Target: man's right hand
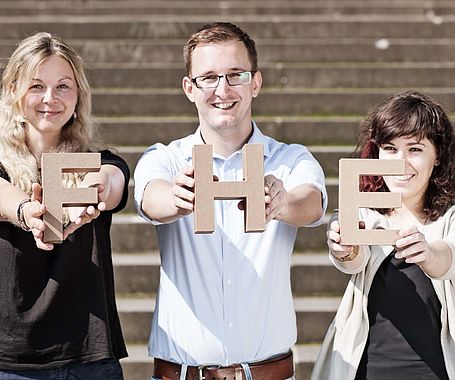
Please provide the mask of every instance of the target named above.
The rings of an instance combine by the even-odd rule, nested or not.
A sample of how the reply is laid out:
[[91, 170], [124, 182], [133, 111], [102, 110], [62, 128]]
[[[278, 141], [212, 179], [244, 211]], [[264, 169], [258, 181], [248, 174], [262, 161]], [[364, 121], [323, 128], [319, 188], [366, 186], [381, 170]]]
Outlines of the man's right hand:
[[179, 215], [188, 215], [192, 213], [194, 209], [194, 201], [195, 197], [194, 192], [194, 187], [195, 183], [194, 176], [194, 167], [185, 167], [174, 177], [173, 182], [171, 189], [175, 206]]

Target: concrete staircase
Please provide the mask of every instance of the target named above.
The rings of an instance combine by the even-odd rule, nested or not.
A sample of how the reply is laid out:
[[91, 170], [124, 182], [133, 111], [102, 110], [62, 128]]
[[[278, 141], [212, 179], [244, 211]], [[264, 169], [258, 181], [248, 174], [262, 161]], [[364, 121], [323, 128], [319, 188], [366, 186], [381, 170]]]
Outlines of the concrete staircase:
[[[455, 101], [455, 4], [449, 0], [266, 0], [228, 1], [208, 0], [194, 1], [172, 0], [47, 0], [0, 0], [0, 67], [4, 66], [17, 40], [36, 31], [49, 31], [57, 34], [75, 46], [85, 60], [94, 93], [94, 107], [105, 141], [117, 148], [133, 170], [138, 159], [146, 147], [158, 141], [165, 142], [192, 132], [196, 126], [196, 111], [183, 95], [180, 85], [183, 74], [182, 47], [187, 37], [201, 25], [213, 21], [231, 21], [240, 25], [257, 41], [260, 67], [264, 75], [264, 87], [253, 108], [255, 118], [264, 132], [286, 142], [298, 142], [307, 145], [324, 167], [330, 199], [329, 210], [337, 206], [338, 158], [350, 156], [355, 143], [354, 128], [368, 109], [398, 90], [414, 88], [436, 97], [450, 110]], [[122, 362], [127, 380], [142, 380], [150, 377], [154, 361], [147, 357], [146, 346], [159, 278], [159, 259], [154, 228], [136, 215], [133, 208], [131, 183], [130, 200], [126, 210], [115, 217], [112, 232], [117, 295], [122, 324], [130, 356]], [[295, 350], [297, 380], [308, 379], [322, 339], [335, 312], [348, 278], [333, 268], [326, 255], [325, 225], [317, 228], [299, 230], [292, 267], [292, 283], [298, 320], [298, 340]]]

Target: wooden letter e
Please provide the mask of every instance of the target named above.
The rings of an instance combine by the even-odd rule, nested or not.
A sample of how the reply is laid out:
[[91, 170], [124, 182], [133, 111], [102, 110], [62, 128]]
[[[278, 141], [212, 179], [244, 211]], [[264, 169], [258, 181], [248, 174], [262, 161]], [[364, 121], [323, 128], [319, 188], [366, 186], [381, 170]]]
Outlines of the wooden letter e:
[[[217, 182], [213, 180], [213, 150], [211, 145], [195, 145], [193, 148], [193, 159], [195, 186], [194, 190], [195, 194], [194, 215], [194, 233], [211, 233], [215, 230], [214, 215], [214, 200], [219, 199], [245, 199], [245, 220], [244, 228], [245, 232], [261, 232], [265, 230], [264, 178], [263, 159], [263, 146], [260, 144], [247, 144], [242, 148], [243, 160], [243, 173], [244, 181], [232, 182]], [[233, 219], [232, 223], [237, 223]]]
[[41, 162], [43, 195], [42, 200], [46, 208], [46, 212], [43, 217], [46, 228], [44, 232], [43, 241], [51, 243], [61, 243], [63, 239], [63, 211], [62, 207], [77, 206], [84, 206], [98, 203], [98, 192], [97, 188], [62, 188], [62, 173], [77, 172], [98, 172], [101, 166], [101, 155], [98, 153], [43, 153]]
[[382, 229], [370, 230], [359, 229], [359, 208], [363, 207], [374, 208], [397, 208], [401, 207], [401, 194], [388, 192], [359, 192], [359, 181], [360, 175], [405, 175], [405, 160], [379, 159], [340, 159], [339, 164], [339, 217], [341, 244], [348, 245], [393, 245], [397, 239], [398, 235], [398, 230], [386, 230]]

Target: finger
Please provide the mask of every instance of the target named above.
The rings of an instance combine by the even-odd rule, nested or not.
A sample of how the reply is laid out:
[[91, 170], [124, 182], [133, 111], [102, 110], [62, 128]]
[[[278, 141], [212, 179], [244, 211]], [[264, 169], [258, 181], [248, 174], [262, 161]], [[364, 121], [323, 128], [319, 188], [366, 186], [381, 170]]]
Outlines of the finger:
[[194, 206], [192, 202], [189, 202], [183, 199], [178, 197], [174, 197], [174, 201], [175, 205], [178, 209], [181, 209], [191, 211], [193, 210]]
[[330, 225], [330, 229], [336, 232], [339, 232], [340, 230], [339, 222], [337, 220], [333, 220], [335, 221], [332, 221]]
[[105, 202], [100, 202], [97, 207], [99, 211], [105, 211], [107, 206]]
[[66, 240], [68, 236], [75, 232], [78, 228], [79, 227], [74, 224], [76, 223], [71, 223], [64, 229], [63, 234], [63, 240]]
[[37, 201], [42, 202], [42, 189], [41, 185], [37, 183], [33, 183], [32, 186], [32, 193], [31, 197], [32, 201]]
[[54, 247], [54, 245], [50, 243], [44, 243], [42, 240], [42, 233], [41, 236], [35, 237], [35, 243], [37, 247], [38, 248], [42, 250], [49, 251], [53, 249]]
[[337, 232], [333, 230], [329, 230], [328, 232], [327, 230], [327, 238], [337, 243], [339, 243], [341, 240], [340, 234]]
[[399, 232], [399, 236], [401, 237], [403, 237], [419, 232], [417, 226], [413, 225], [411, 226], [406, 227], [402, 228]]
[[427, 256], [425, 252], [421, 252], [411, 256], [406, 257], [405, 260], [406, 263], [415, 264], [422, 263], [426, 261], [427, 260]]
[[178, 198], [190, 203], [194, 202], [195, 195], [194, 192], [191, 191], [179, 186], [174, 186], [173, 189], [174, 198]]
[[189, 167], [185, 167], [181, 172], [181, 173], [185, 174], [185, 175], [190, 177], [194, 177], [194, 167], [192, 166], [187, 166]]
[[397, 240], [395, 244], [397, 248], [399, 248], [414, 244], [418, 242], [425, 241], [425, 238], [423, 234], [419, 232], [417, 232], [406, 236]]

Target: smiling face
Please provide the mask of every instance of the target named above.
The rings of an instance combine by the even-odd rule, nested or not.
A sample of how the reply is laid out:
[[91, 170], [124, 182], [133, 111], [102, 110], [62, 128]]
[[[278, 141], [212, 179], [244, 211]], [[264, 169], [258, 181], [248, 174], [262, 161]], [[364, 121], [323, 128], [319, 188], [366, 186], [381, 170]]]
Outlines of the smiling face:
[[44, 60], [37, 68], [35, 75], [33, 77], [23, 98], [22, 106], [27, 122], [27, 132], [31, 137], [35, 136], [39, 136], [56, 139], [60, 134], [63, 127], [70, 119], [74, 114], [78, 98], [77, 85], [72, 68], [68, 62], [59, 56], [53, 55]]
[[427, 138], [418, 139], [417, 137], [397, 137], [391, 141], [380, 146], [379, 155], [379, 159], [404, 159], [406, 164], [405, 168], [406, 174], [402, 176], [384, 176], [384, 181], [391, 192], [402, 193], [403, 201], [407, 206], [421, 205], [426, 191], [435, 165], [438, 165], [437, 154], [435, 147]]
[[[252, 79], [251, 83], [237, 86], [231, 86], [227, 83], [225, 78], [221, 78], [217, 88], [197, 88], [188, 76], [183, 79], [183, 88], [190, 101], [194, 102], [197, 108], [202, 132], [209, 129], [223, 135], [229, 132], [249, 133], [251, 129], [251, 107], [252, 99], [258, 95], [262, 82], [261, 72], [256, 72]], [[192, 53], [191, 78], [210, 75], [221, 75], [248, 71], [252, 69], [247, 50], [242, 41], [230, 40], [230, 41], [205, 44], [197, 46]]]

